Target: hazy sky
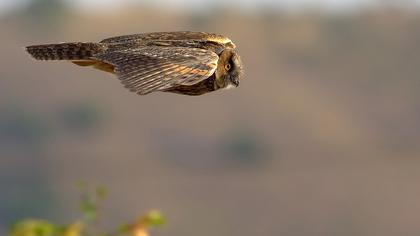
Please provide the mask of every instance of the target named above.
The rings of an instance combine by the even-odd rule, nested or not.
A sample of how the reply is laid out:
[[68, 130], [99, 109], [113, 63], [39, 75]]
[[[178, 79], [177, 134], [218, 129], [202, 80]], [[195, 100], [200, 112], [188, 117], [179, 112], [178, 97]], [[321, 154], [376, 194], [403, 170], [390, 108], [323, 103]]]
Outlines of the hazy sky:
[[[420, 0], [227, 0], [159, 0], [161, 1], [153, 0], [65, 0], [67, 2], [83, 9], [88, 9], [92, 7], [114, 9], [129, 4], [140, 4], [157, 5], [169, 8], [183, 8], [187, 7], [194, 8], [203, 8], [209, 5], [220, 5], [240, 7], [246, 9], [253, 9], [257, 6], [268, 5], [290, 9], [300, 9], [318, 7], [330, 10], [340, 9], [338, 10], [353, 9], [356, 7], [383, 4], [392, 4], [396, 5], [405, 4], [419, 4]], [[32, 0], [0, 0], [0, 13], [15, 9]]]

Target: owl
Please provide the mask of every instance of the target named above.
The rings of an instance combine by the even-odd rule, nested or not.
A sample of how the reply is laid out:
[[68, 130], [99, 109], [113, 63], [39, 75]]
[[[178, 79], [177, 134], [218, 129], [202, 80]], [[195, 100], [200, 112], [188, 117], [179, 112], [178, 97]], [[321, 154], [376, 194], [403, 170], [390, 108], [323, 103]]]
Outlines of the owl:
[[126, 88], [141, 95], [145, 95], [156, 91], [169, 92], [187, 95], [200, 95], [217, 90], [238, 87], [243, 71], [241, 59], [237, 52], [235, 44], [227, 37], [211, 33], [183, 31], [181, 32], [161, 32], [119, 36], [105, 39], [97, 43], [89, 42], [82, 42], [36, 45], [26, 47], [26, 51], [37, 60], [66, 60], [80, 66], [90, 66], [97, 69], [115, 74]]

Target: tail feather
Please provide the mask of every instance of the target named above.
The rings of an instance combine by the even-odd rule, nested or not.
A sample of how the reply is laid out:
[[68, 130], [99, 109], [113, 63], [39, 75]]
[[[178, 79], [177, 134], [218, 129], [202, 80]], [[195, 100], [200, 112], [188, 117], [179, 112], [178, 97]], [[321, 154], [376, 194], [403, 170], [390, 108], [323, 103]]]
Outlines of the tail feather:
[[88, 59], [94, 55], [103, 51], [106, 49], [106, 45], [99, 43], [86, 43], [77, 42], [73, 43], [61, 43], [57, 44], [35, 45], [26, 47], [26, 51], [34, 58], [37, 60], [79, 60]]

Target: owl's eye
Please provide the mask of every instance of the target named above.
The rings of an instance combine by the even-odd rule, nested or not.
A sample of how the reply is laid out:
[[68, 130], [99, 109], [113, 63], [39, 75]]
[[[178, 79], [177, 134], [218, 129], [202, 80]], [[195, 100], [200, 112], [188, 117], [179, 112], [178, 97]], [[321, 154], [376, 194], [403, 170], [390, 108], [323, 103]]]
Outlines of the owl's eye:
[[228, 62], [225, 66], [225, 70], [228, 71], [231, 69], [231, 64], [229, 63]]

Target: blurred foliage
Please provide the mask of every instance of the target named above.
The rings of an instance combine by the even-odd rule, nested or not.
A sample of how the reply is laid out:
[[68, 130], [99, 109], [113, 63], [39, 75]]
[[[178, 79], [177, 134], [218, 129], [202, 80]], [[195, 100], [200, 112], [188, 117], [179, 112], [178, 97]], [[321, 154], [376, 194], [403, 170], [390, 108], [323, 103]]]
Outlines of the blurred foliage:
[[68, 6], [66, 2], [62, 0], [32, 0], [27, 6], [21, 13], [24, 17], [29, 20], [28, 22], [32, 24], [36, 24], [43, 27], [44, 31], [52, 30], [59, 25], [64, 18], [68, 10]]
[[39, 146], [43, 144], [46, 139], [58, 133], [57, 128], [62, 128], [66, 131], [83, 135], [98, 128], [103, 120], [104, 115], [98, 105], [88, 102], [77, 102], [73, 103], [67, 104], [52, 112], [57, 121], [57, 127], [53, 126], [49, 116], [49, 114], [43, 114], [39, 112], [20, 104], [9, 104], [0, 108], [0, 112], [2, 115], [0, 117], [0, 144], [14, 144], [29, 147]]
[[18, 106], [13, 106], [1, 110], [2, 115], [0, 118], [0, 141], [4, 141], [13, 142], [21, 144], [37, 144], [45, 139], [50, 133], [51, 129], [41, 116], [28, 110]]
[[116, 230], [112, 230], [108, 232], [98, 228], [98, 222], [100, 219], [101, 205], [106, 196], [107, 192], [106, 188], [102, 187], [96, 187], [93, 191], [88, 189], [87, 185], [81, 182], [80, 186], [83, 191], [80, 207], [83, 217], [65, 225], [60, 225], [53, 222], [41, 219], [26, 219], [19, 221], [12, 225], [9, 235], [12, 236], [126, 236], [149, 236], [149, 228], [163, 226], [166, 222], [165, 218], [159, 211], [155, 210], [150, 211], [135, 221], [131, 223], [121, 225]]
[[[33, 107], [17, 102], [10, 102], [0, 105], [0, 156], [9, 161], [2, 163], [3, 168], [0, 172], [0, 188], [2, 192], [0, 196], [0, 222], [7, 224], [15, 221], [25, 215], [30, 215], [36, 217], [47, 217], [54, 216], [53, 209], [57, 211], [58, 204], [54, 195], [50, 189], [50, 180], [46, 173], [45, 168], [50, 164], [46, 159], [49, 149], [53, 144], [52, 140], [58, 140], [64, 136], [78, 140], [92, 134], [99, 129], [103, 117], [101, 111], [94, 103], [82, 101], [68, 103], [63, 106], [56, 107], [42, 111], [37, 110]], [[22, 165], [18, 175], [16, 171], [17, 165]], [[72, 136], [65, 136], [71, 132]]]
[[98, 220], [102, 202], [106, 196], [107, 192], [106, 188], [101, 186], [96, 188], [95, 188], [94, 192], [90, 192], [86, 184], [86, 183], [81, 182], [79, 185], [83, 193], [81, 197], [80, 210], [82, 211], [85, 221], [90, 223], [94, 223]]
[[54, 235], [56, 230], [56, 226], [47, 221], [43, 220], [29, 219], [17, 223], [13, 226], [11, 231], [13, 236], [45, 236]]
[[57, 211], [60, 207], [55, 197], [50, 188], [45, 182], [48, 182], [42, 174], [35, 168], [26, 171], [32, 176], [28, 177], [21, 176], [21, 179], [11, 177], [11, 174], [4, 171], [0, 174], [0, 179], [5, 180], [13, 180], [15, 187], [2, 187], [7, 185], [7, 183], [1, 183], [2, 189], [2, 193], [0, 196], [0, 222], [5, 223], [10, 223], [25, 216], [30, 215], [34, 217], [54, 217], [56, 213], [53, 211]]
[[265, 143], [258, 135], [248, 131], [243, 131], [247, 129], [242, 129], [242, 131], [233, 132], [225, 138], [222, 148], [223, 153], [225, 157], [224, 160], [227, 157], [236, 164], [241, 164], [248, 165], [252, 166], [256, 164], [260, 164], [265, 161], [263, 158], [267, 157], [267, 150], [268, 148]]
[[64, 127], [68, 129], [68, 130], [82, 132], [89, 131], [93, 129], [98, 126], [100, 122], [103, 117], [101, 113], [95, 104], [87, 103], [80, 103], [78, 104], [71, 104], [64, 107], [59, 113], [59, 118]]

